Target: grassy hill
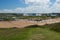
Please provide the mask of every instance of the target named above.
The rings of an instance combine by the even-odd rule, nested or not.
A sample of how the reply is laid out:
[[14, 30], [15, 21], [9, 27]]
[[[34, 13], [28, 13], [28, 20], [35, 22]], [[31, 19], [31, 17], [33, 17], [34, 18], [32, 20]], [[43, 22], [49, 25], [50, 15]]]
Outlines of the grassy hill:
[[[0, 40], [60, 40], [60, 33], [59, 32], [55, 32], [55, 31], [50, 30], [49, 28], [47, 28], [48, 26], [51, 27], [51, 25], [45, 25], [46, 28], [44, 28], [40, 26], [37, 26], [35, 27], [35, 26], [31, 26], [29, 28], [22, 28], [22, 29], [18, 29], [18, 28], [5, 28], [5, 29], [0, 28]], [[60, 24], [54, 24], [54, 26], [59, 25], [60, 26]], [[53, 24], [52, 27], [53, 27]], [[47, 26], [47, 27], [46, 27]]]

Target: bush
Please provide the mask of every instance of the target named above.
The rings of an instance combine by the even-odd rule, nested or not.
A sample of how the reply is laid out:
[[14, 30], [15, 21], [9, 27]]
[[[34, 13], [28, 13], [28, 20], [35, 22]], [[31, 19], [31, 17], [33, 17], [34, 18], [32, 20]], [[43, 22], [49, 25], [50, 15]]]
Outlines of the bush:
[[51, 30], [58, 32], [60, 32], [60, 23], [54, 23], [56, 24], [44, 25], [45, 27], [50, 29]]
[[55, 24], [53, 27], [52, 27], [49, 29], [56, 31], [56, 32], [60, 32], [60, 23]]
[[41, 26], [35, 25], [31, 25], [24, 28], [36, 28]]
[[4, 18], [4, 21], [11, 21], [16, 19], [10, 18]]

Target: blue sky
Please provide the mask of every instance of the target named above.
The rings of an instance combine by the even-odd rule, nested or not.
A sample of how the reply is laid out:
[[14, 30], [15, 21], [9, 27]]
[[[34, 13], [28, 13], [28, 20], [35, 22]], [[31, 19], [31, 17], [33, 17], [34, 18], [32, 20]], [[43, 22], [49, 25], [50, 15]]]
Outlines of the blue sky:
[[0, 9], [13, 9], [19, 7], [26, 7], [28, 5], [24, 4], [24, 0], [0, 0]]
[[0, 14], [2, 12], [6, 13], [4, 12], [8, 12], [11, 13], [9, 12], [13, 13], [11, 12], [16, 13], [21, 13], [19, 12], [24, 13], [31, 13], [29, 12], [34, 13], [47, 13], [56, 12], [60, 12], [59, 8], [60, 8], [59, 6], [60, 4], [58, 4], [59, 0], [0, 0]]

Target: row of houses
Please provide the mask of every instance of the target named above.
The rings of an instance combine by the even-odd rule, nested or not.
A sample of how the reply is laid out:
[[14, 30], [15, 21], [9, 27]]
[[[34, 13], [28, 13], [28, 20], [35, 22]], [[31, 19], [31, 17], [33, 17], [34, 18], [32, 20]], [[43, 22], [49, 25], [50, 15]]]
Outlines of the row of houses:
[[60, 13], [20, 13], [17, 15], [24, 16], [60, 16]]
[[41, 16], [41, 13], [17, 13], [17, 15], [22, 16]]
[[16, 16], [14, 15], [23, 16], [60, 16], [60, 13], [0, 13], [0, 16]]
[[59, 16], [60, 18], [60, 13], [46, 13], [48, 14], [43, 14], [41, 15], [50, 16]]

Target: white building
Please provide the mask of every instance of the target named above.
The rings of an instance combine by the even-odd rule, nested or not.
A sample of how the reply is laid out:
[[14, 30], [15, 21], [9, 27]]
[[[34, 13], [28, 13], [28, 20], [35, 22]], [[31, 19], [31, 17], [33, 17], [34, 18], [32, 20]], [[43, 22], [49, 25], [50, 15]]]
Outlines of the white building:
[[41, 13], [23, 13], [23, 16], [41, 16]]

